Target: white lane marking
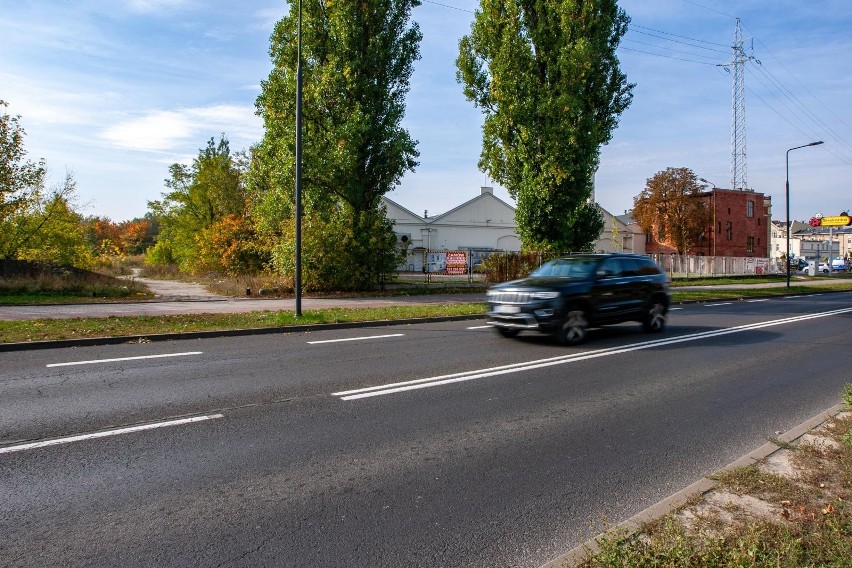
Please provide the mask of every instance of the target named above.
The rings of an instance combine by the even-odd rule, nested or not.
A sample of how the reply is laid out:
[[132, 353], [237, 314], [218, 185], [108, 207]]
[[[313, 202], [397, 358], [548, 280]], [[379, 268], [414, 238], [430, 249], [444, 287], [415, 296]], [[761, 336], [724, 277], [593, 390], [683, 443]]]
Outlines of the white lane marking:
[[320, 344], [340, 342], [355, 341], [365, 340], [386, 338], [395, 337], [400, 337], [406, 335], [401, 333], [396, 334], [381, 335], [360, 337], [328, 340], [310, 341], [306, 343], [311, 344]]
[[751, 300], [747, 300], [748, 303], [752, 303], [765, 302], [769, 301], [769, 299], [753, 299]]
[[703, 305], [706, 307], [713, 307], [730, 305], [733, 303], [731, 302], [725, 302], [725, 303], [705, 304]]
[[668, 311], [681, 310], [685, 308], [680, 307], [672, 307], [668, 309], [670, 310]]
[[35, 442], [21, 444], [5, 447], [0, 447], [0, 454], [4, 454], [50, 446], [65, 444], [86, 440], [107, 437], [136, 432], [180, 425], [194, 423], [216, 419], [224, 418], [224, 414], [213, 414], [193, 417], [115, 429], [87, 434], [76, 435]]
[[465, 329], [470, 330], [475, 330], [492, 328], [494, 326], [490, 325], [484, 325], [482, 326], [478, 326], [468, 327]]
[[769, 327], [852, 312], [852, 308], [844, 308], [826, 312], [797, 316], [717, 330], [697, 333], [673, 338], [648, 341], [625, 347], [617, 347], [502, 366], [420, 379], [333, 393], [331, 394], [346, 401], [391, 394], [442, 385], [513, 373], [636, 351], [662, 346], [694, 341]]
[[126, 361], [174, 357], [198, 355], [202, 354], [204, 352], [185, 352], [181, 353], [164, 354], [128, 357], [81, 361], [47, 364], [46, 367], [55, 367], [81, 365]]

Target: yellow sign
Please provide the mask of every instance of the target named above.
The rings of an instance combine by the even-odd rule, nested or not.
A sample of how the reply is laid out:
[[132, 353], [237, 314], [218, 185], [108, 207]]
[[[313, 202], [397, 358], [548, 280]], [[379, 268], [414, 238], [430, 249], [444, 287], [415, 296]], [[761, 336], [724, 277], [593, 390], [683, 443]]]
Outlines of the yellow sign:
[[820, 226], [846, 226], [852, 224], [852, 217], [845, 215], [837, 216], [822, 217], [820, 220]]

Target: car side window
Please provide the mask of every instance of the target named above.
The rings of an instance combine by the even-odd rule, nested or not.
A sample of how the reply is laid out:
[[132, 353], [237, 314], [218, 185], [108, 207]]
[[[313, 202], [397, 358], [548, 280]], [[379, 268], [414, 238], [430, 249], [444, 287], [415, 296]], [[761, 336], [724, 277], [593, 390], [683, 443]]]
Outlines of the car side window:
[[600, 269], [605, 273], [607, 278], [621, 277], [623, 272], [622, 264], [621, 259], [613, 258], [605, 260]]
[[639, 259], [627, 258], [621, 259], [623, 270], [622, 276], [628, 277], [639, 276], [641, 273], [641, 262]]
[[636, 259], [640, 264], [638, 268], [637, 273], [642, 276], [652, 276], [660, 274], [660, 271], [657, 266], [654, 262], [648, 259]]

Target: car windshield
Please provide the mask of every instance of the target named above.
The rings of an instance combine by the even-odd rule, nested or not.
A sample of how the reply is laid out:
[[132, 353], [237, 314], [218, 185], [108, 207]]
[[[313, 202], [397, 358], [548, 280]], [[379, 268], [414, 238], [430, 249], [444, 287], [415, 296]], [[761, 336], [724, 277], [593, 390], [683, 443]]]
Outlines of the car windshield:
[[531, 277], [549, 277], [572, 278], [586, 278], [591, 274], [596, 264], [596, 260], [591, 258], [564, 258], [552, 260], [546, 263], [531, 273]]

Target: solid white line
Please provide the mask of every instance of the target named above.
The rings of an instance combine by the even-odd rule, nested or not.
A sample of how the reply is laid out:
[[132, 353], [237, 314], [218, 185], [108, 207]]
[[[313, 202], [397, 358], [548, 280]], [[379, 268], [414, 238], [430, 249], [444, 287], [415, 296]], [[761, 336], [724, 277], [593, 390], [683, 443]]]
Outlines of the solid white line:
[[482, 326], [478, 326], [468, 327], [465, 329], [470, 330], [475, 330], [492, 328], [494, 326], [490, 325], [484, 325]]
[[400, 333], [398, 334], [393, 334], [372, 336], [349, 338], [328, 340], [312, 341], [306, 342], [309, 344], [319, 344], [340, 342], [355, 341], [374, 339], [388, 338], [393, 337], [400, 337], [405, 335]]
[[140, 356], [117, 358], [94, 360], [70, 362], [61, 363], [47, 364], [46, 367], [55, 367], [81, 365], [124, 361], [150, 359], [198, 355], [202, 354], [204, 352], [185, 352], [183, 353], [162, 354], [154, 355]]
[[0, 454], [12, 453], [20, 451], [76, 442], [86, 440], [114, 436], [129, 433], [199, 422], [222, 418], [224, 418], [224, 414], [214, 414], [173, 420], [116, 429], [88, 434], [77, 435], [5, 447], [0, 448]]
[[489, 377], [513, 373], [625, 353], [661, 346], [676, 344], [759, 329], [769, 327], [852, 312], [852, 307], [813, 314], [809, 314], [739, 326], [731, 328], [703, 332], [667, 339], [652, 340], [624, 347], [607, 348], [594, 351], [502, 366], [383, 385], [332, 393], [345, 401], [378, 396]]

